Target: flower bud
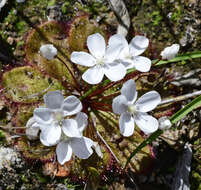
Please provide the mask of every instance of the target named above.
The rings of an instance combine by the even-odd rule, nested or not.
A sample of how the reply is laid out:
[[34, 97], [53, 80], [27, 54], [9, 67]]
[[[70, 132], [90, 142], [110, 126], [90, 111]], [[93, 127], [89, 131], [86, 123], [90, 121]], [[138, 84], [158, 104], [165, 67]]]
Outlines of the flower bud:
[[31, 117], [28, 121], [26, 125], [26, 135], [29, 140], [36, 140], [38, 138], [38, 134], [40, 129], [36, 122], [35, 121], [33, 117]]
[[45, 44], [47, 45], [43, 45], [40, 47], [40, 51], [42, 55], [42, 56], [49, 60], [55, 59], [54, 58], [57, 54], [57, 49], [51, 44]]
[[180, 45], [178, 44], [172, 44], [174, 45], [165, 48], [161, 53], [162, 59], [166, 59], [169, 60], [175, 57], [178, 52], [180, 48]]
[[159, 125], [159, 129], [164, 130], [165, 130], [169, 129], [172, 125], [171, 121], [165, 116], [163, 117], [162, 117], [158, 119]]

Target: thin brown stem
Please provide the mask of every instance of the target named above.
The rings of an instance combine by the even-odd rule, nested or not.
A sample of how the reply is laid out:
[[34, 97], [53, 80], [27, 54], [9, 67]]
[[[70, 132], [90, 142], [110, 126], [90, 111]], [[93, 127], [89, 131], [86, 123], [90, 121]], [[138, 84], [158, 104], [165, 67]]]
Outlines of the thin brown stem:
[[73, 79], [76, 85], [76, 89], [80, 92], [81, 95], [81, 90], [79, 82], [77, 80], [71, 70], [65, 62], [58, 56], [56, 56], [58, 60], [59, 58], [59, 62], [60, 60], [65, 66], [69, 72]]
[[[118, 96], [120, 93], [121, 92], [116, 92], [118, 93], [114, 93], [106, 96], [103, 96], [99, 99], [104, 100], [105, 99], [109, 99], [109, 98]], [[96, 100], [100, 98], [95, 98], [93, 99], [91, 100]]]

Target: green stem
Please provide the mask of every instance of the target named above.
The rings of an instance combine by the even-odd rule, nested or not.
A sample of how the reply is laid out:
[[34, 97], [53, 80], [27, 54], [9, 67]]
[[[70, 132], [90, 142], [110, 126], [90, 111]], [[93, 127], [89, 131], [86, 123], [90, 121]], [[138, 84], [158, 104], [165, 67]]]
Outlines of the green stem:
[[[157, 63], [156, 66], [165, 64], [170, 63], [177, 62], [181, 61], [194, 59], [201, 58], [201, 51], [197, 51], [195, 52], [191, 52], [179, 55], [174, 58], [170, 60], [164, 61], [166, 60], [162, 60]], [[158, 60], [154, 60], [153, 59], [152, 64], [157, 61]]]

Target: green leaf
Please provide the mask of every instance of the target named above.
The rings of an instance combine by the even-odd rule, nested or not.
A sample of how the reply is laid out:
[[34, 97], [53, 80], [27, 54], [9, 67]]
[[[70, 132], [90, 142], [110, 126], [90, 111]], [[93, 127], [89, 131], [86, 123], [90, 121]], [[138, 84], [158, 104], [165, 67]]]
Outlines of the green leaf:
[[23, 66], [25, 67], [21, 67], [15, 68], [3, 74], [2, 81], [2, 85], [4, 89], [5, 87], [5, 96], [15, 102], [30, 103], [36, 102], [36, 101], [40, 100], [42, 96], [46, 91], [59, 90], [64, 89], [58, 81], [40, 73], [40, 72], [33, 68], [29, 66]]
[[[159, 61], [156, 65], [158, 66], [159, 65], [170, 63], [178, 62], [188, 60], [194, 59], [201, 58], [201, 51], [197, 51], [193, 52], [190, 52], [176, 56], [176, 57], [170, 60], [165, 60], [167, 61], [163, 60]], [[154, 60], [153, 59], [152, 64], [156, 62], [158, 60]]]
[[19, 151], [21, 151], [23, 155], [26, 159], [31, 161], [36, 160], [40, 160], [41, 162], [45, 162], [50, 161], [54, 158], [55, 154], [55, 147], [49, 147], [42, 145], [40, 141], [29, 141], [25, 138], [19, 138], [16, 145]]
[[76, 17], [73, 21], [70, 28], [69, 33], [69, 38], [68, 40], [71, 51], [87, 51], [86, 44], [88, 36], [94, 33], [96, 33], [98, 32], [105, 36], [103, 31], [102, 30], [102, 29], [95, 25], [89, 22], [88, 17], [88, 15], [81, 15], [83, 16]]
[[[65, 81], [70, 83], [74, 83], [74, 81], [69, 71], [66, 67], [65, 63], [73, 73], [73, 69], [72, 65], [69, 60], [70, 55], [69, 50], [67, 39], [67, 36], [65, 27], [59, 23], [55, 21], [50, 21], [41, 25], [32, 31], [29, 35], [27, 39], [25, 48], [26, 58], [28, 62], [35, 66], [36, 66], [42, 71], [55, 78], [60, 80], [61, 81]], [[57, 57], [56, 57], [52, 60], [48, 60], [41, 55], [39, 51], [42, 44], [43, 45], [45, 44], [52, 44], [56, 47], [58, 52]]]
[[25, 127], [28, 120], [33, 116], [33, 112], [36, 107], [38, 107], [38, 105], [34, 105], [36, 106], [32, 105], [30, 107], [30, 104], [25, 105], [21, 104], [18, 104], [17, 107], [17, 111], [15, 116], [14, 119], [16, 126], [23, 127]]
[[[108, 144], [122, 165], [125, 165], [127, 160], [131, 153], [138, 145], [144, 141], [144, 139], [140, 134], [138, 130], [136, 129], [133, 135], [130, 137], [124, 138], [120, 133], [119, 127], [118, 118], [115, 114], [99, 111], [100, 112], [95, 112], [95, 115], [97, 119], [96, 122], [96, 127], [97, 129], [104, 139]], [[130, 163], [130, 165], [135, 172], [143, 172], [147, 170], [151, 165], [152, 161], [152, 153], [151, 148], [149, 145], [145, 146], [139, 151], [138, 152], [136, 156], [136, 159], [133, 159]]]
[[186, 115], [195, 109], [196, 109], [201, 106], [201, 96], [199, 96], [196, 98], [185, 106], [185, 107], [180, 110], [173, 115], [170, 120], [173, 124], [185, 117]]

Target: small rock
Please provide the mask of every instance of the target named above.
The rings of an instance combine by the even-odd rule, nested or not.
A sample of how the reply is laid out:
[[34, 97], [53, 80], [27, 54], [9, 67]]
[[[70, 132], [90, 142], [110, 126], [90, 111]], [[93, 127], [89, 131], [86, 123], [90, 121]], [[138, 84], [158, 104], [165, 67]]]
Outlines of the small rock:
[[2, 147], [0, 147], [0, 170], [4, 168], [10, 169], [11, 167], [11, 165], [16, 165], [14, 164], [19, 163], [17, 162], [22, 160], [18, 158], [18, 154], [17, 153], [14, 149]]

